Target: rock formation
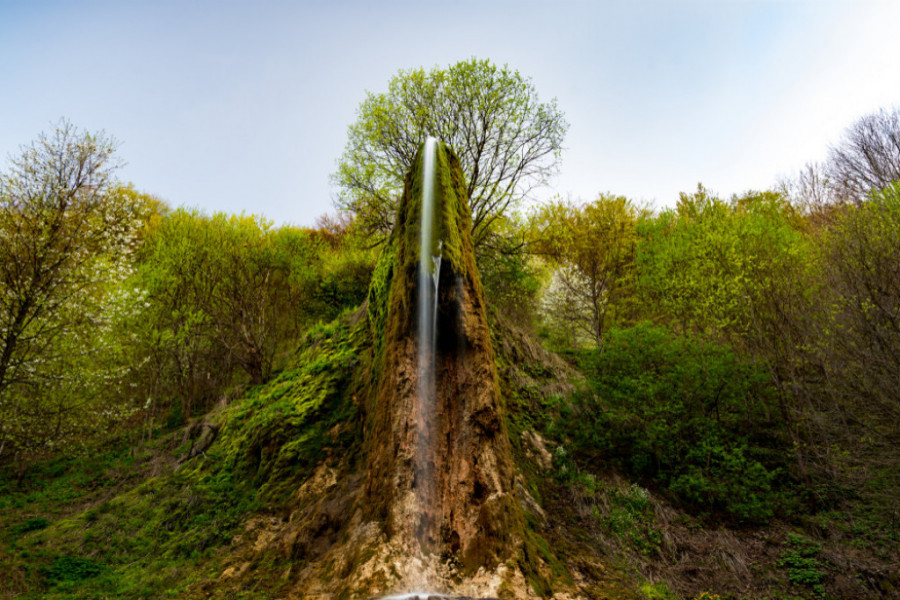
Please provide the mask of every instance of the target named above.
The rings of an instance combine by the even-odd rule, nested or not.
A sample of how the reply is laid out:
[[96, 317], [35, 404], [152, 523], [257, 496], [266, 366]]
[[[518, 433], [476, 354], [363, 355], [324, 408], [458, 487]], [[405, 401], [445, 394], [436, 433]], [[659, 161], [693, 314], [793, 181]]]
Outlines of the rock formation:
[[422, 333], [416, 317], [416, 299], [423, 284], [417, 276], [423, 261], [432, 261], [431, 256], [420, 256], [425, 167], [422, 147], [408, 176], [393, 234], [373, 280], [369, 311], [376, 346], [375, 371], [378, 377], [370, 401], [366, 446], [369, 457], [365, 505], [371, 517], [383, 521], [388, 538], [398, 538], [411, 553], [434, 554], [453, 559], [467, 570], [490, 569], [509, 556], [521, 537], [522, 520], [515, 498], [514, 472], [510, 444], [502, 417], [499, 387], [482, 292], [470, 238], [471, 222], [463, 176], [456, 156], [447, 146], [437, 142], [434, 160], [434, 226], [441, 258], [438, 272], [436, 334], [433, 357], [435, 385], [434, 406], [425, 406], [418, 379], [424, 375], [417, 367], [417, 343]]
[[[270, 560], [286, 566], [279, 576], [290, 598], [359, 600], [370, 598], [533, 598], [533, 584], [546, 568], [523, 519], [510, 440], [506, 429], [495, 357], [470, 237], [471, 221], [460, 162], [448, 147], [434, 141], [431, 218], [425, 220], [435, 235], [432, 244], [421, 243], [424, 151], [420, 150], [406, 179], [396, 225], [374, 272], [366, 307], [345, 320], [319, 348], [302, 356], [311, 361], [290, 384], [318, 395], [326, 392], [307, 388], [334, 383], [331, 417], [322, 404], [321, 423], [330, 423], [320, 438], [340, 452], [326, 451], [312, 474], [305, 477], [281, 511], [283, 517], [272, 515], [253, 519], [233, 544], [228, 566], [213, 586], [219, 589], [252, 585], [255, 566]], [[266, 440], [254, 445], [280, 456], [290, 443]], [[420, 289], [435, 313], [433, 318], [420, 319]], [[313, 358], [322, 353], [345, 357], [327, 364]]]

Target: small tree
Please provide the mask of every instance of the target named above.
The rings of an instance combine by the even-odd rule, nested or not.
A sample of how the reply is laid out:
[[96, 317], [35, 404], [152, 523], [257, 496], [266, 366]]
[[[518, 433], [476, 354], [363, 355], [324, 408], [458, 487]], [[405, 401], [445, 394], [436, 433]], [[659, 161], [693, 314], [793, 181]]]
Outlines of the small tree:
[[832, 318], [828, 336], [822, 336], [827, 343], [827, 364], [831, 372], [832, 393], [838, 393], [861, 405], [852, 407], [863, 423], [870, 419], [886, 430], [891, 431], [900, 418], [900, 277], [897, 272], [900, 261], [900, 182], [875, 193], [861, 205], [848, 207], [837, 217], [834, 225], [822, 239], [825, 262], [825, 279], [827, 288], [833, 291]]
[[473, 242], [477, 247], [484, 241], [495, 219], [520, 202], [534, 187], [544, 184], [557, 165], [567, 124], [554, 100], [541, 103], [531, 80], [506, 67], [498, 68], [489, 61], [473, 59], [442, 69], [401, 71], [390, 80], [387, 93], [377, 94], [369, 93], [358, 109], [358, 120], [349, 128], [347, 145], [333, 179], [341, 188], [338, 206], [354, 213], [367, 230], [384, 234], [391, 229], [404, 178], [420, 145], [428, 135], [437, 137], [451, 146], [459, 157], [466, 180], [473, 221]]
[[114, 353], [109, 326], [116, 315], [133, 308], [135, 299], [116, 287], [129, 275], [134, 234], [144, 212], [143, 197], [117, 185], [113, 177], [117, 165], [114, 159], [115, 141], [103, 135], [81, 132], [64, 120], [51, 135], [42, 135], [11, 162], [10, 170], [0, 175], [0, 456], [6, 450], [28, 450], [63, 441], [80, 429], [96, 426], [116, 411], [110, 406], [97, 409], [96, 387], [114, 375], [114, 368], [105, 361]]
[[[579, 207], [568, 202], [558, 202], [547, 205], [538, 213], [535, 220], [536, 234], [533, 249], [551, 259], [556, 267], [550, 293], [544, 306], [551, 321], [566, 322], [592, 337], [597, 346], [601, 348], [611, 315], [623, 312], [625, 292], [633, 282], [636, 241], [636, 227], [641, 211], [625, 197], [601, 194], [596, 200]], [[580, 306], [581, 310], [572, 312], [573, 306]], [[573, 331], [572, 340], [578, 337]]]

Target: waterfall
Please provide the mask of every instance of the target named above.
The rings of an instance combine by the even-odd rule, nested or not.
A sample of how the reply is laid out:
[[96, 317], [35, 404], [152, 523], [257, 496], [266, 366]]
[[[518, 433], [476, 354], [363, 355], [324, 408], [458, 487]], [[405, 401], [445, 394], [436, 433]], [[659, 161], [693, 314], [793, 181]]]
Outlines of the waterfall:
[[418, 438], [416, 450], [416, 491], [420, 521], [419, 526], [419, 543], [423, 550], [429, 546], [429, 536], [434, 530], [436, 487], [434, 468], [434, 435], [436, 408], [436, 353], [438, 290], [440, 275], [442, 244], [439, 231], [435, 233], [437, 217], [435, 203], [435, 167], [437, 140], [430, 136], [424, 143], [422, 166], [422, 187], [417, 296], [417, 313], [418, 331], [417, 350]]

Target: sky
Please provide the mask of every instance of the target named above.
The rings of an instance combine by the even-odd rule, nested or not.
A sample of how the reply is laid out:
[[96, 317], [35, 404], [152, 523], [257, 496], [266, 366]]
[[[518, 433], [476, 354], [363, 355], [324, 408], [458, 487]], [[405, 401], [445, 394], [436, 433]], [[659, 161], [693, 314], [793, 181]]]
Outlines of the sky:
[[366, 92], [382, 93], [399, 69], [443, 67], [474, 57], [504, 64], [531, 78], [541, 100], [555, 99], [570, 123], [558, 174], [540, 195], [589, 200], [606, 191], [661, 207], [674, 205], [680, 192], [694, 191], [698, 183], [723, 196], [770, 187], [812, 161], [820, 161], [856, 119], [875, 110], [900, 106], [899, 36], [900, 2], [893, 0], [454, 0], [382, 1], [167, 0], [91, 1], [0, 0], [0, 169], [34, 139], [64, 118], [83, 130], [103, 131], [119, 140], [120, 178], [179, 207], [264, 215], [278, 224], [313, 225], [319, 215], [334, 211], [335, 188], [330, 178]]

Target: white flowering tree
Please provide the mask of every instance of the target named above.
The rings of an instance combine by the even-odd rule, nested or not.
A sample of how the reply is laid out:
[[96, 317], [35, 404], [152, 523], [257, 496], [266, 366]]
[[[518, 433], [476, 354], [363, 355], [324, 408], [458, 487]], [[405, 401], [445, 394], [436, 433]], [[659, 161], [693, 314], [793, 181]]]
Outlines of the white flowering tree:
[[114, 180], [116, 142], [102, 134], [88, 134], [63, 121], [51, 134], [43, 134], [11, 161], [7, 171], [0, 173], [0, 460], [27, 453], [64, 446], [122, 416], [124, 408], [110, 403], [108, 389], [116, 385], [129, 362], [118, 337], [122, 320], [133, 319], [142, 302], [140, 290], [129, 290], [123, 284], [131, 273], [131, 254], [146, 205], [145, 198]]
[[595, 329], [593, 319], [593, 305], [587, 300], [590, 296], [590, 282], [578, 269], [570, 265], [565, 265], [555, 268], [541, 298], [539, 314], [549, 328], [555, 335], [554, 341], [561, 345], [575, 349], [592, 346], [595, 342]]
[[637, 239], [636, 227], [639, 218], [647, 212], [624, 197], [602, 194], [594, 201], [579, 205], [564, 200], [546, 204], [535, 214], [532, 225], [534, 229], [533, 250], [549, 259], [556, 269], [542, 306], [543, 317], [575, 345], [587, 334], [597, 348], [602, 347], [605, 334], [612, 324], [626, 320], [633, 297], [634, 263]]

